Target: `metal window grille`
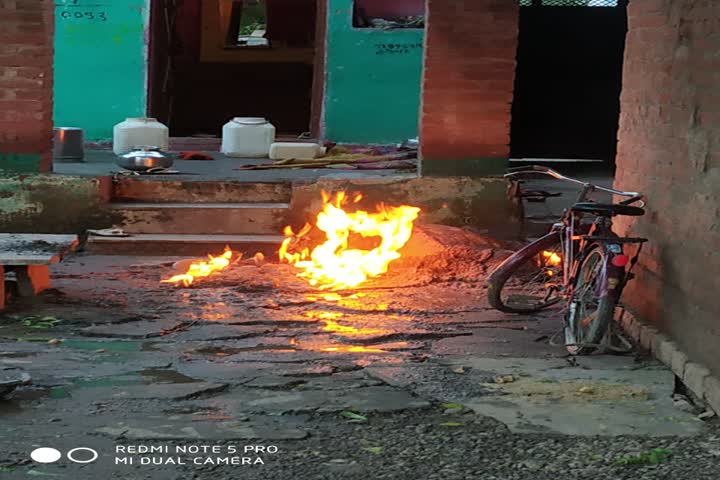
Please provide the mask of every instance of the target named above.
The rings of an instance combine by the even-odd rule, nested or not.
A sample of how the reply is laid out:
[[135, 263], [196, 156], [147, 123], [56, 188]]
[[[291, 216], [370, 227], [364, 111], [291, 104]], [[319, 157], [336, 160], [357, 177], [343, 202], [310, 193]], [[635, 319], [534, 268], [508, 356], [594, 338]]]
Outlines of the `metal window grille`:
[[622, 0], [520, 0], [520, 6], [555, 6], [578, 7], [617, 7]]

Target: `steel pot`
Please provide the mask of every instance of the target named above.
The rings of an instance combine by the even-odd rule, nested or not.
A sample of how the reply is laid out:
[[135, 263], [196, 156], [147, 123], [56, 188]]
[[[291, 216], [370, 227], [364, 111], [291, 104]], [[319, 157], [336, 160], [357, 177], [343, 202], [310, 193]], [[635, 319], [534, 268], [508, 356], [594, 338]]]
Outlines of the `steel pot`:
[[56, 161], [81, 161], [84, 157], [84, 132], [82, 128], [64, 127], [54, 128], [54, 135], [53, 156]]
[[175, 161], [171, 158], [158, 147], [148, 146], [137, 147], [132, 151], [126, 154], [119, 156], [116, 162], [120, 167], [128, 170], [141, 172], [156, 168], [168, 168], [172, 166]]

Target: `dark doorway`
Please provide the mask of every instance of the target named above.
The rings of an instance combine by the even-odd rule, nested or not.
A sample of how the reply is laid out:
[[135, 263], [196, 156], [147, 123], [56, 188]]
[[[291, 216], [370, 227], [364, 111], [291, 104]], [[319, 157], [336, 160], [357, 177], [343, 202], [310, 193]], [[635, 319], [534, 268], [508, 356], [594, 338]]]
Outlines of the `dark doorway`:
[[624, 48], [627, 25], [626, 0], [521, 0], [516, 78], [511, 127], [511, 158], [578, 159], [604, 160], [609, 166], [614, 162], [618, 124]]
[[313, 94], [322, 94], [321, 89], [313, 85], [316, 59], [322, 57], [322, 42], [316, 42], [320, 22], [316, 0], [152, 0], [148, 113], [169, 125], [172, 137], [217, 136], [226, 122], [235, 116], [266, 117], [275, 125], [279, 135], [296, 136], [312, 130]]

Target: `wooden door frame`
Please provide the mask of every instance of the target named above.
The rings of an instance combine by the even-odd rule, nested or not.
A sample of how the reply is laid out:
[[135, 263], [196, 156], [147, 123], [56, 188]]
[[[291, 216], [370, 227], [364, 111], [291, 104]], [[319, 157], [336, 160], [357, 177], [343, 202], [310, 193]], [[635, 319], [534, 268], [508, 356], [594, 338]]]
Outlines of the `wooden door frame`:
[[165, 0], [150, 0], [149, 4], [148, 31], [146, 81], [146, 116], [158, 118], [162, 123], [167, 123], [168, 119], [164, 117], [168, 114], [169, 102], [169, 98], [164, 98], [160, 94], [163, 87], [162, 80], [159, 76], [162, 68], [167, 68], [167, 65], [161, 66], [158, 56], [160, 55], [160, 49], [164, 47], [166, 54], [169, 54], [171, 47], [167, 41], [167, 37], [163, 36], [167, 27], [165, 23], [163, 8]]
[[[313, 138], [320, 139], [324, 132], [323, 125], [324, 103], [326, 76], [326, 56], [328, 8], [328, 0], [316, 0], [315, 50], [313, 61], [313, 77], [311, 97], [311, 112], [309, 122], [310, 131]], [[163, 0], [150, 0], [149, 5], [150, 10], [148, 23], [149, 33], [149, 39], [147, 49], [146, 107], [147, 116], [151, 116], [163, 113], [162, 103], [157, 94], [162, 87], [157, 76], [160, 67], [156, 58], [158, 46], [158, 40], [157, 36], [164, 25], [164, 19], [162, 13]]]
[[312, 137], [319, 140], [324, 133], [323, 123], [324, 113], [324, 105], [326, 74], [327, 29], [328, 13], [328, 4], [329, 0], [316, 0], [316, 28], [313, 78], [311, 107], [310, 130]]

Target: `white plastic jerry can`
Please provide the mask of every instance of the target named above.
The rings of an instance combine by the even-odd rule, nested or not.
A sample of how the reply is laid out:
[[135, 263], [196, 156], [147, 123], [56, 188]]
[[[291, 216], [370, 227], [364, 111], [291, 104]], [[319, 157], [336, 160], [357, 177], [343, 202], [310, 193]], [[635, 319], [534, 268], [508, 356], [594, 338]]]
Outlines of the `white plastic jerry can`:
[[221, 152], [231, 157], [246, 158], [264, 158], [269, 156], [270, 148], [275, 140], [276, 129], [267, 119], [259, 117], [236, 117], [223, 126]]
[[316, 143], [290, 142], [276, 142], [271, 145], [269, 155], [271, 159], [276, 160], [296, 159], [297, 160], [311, 160], [323, 155], [327, 152], [325, 148]]
[[142, 146], [149, 146], [156, 147], [163, 151], [169, 150], [169, 128], [154, 118], [129, 118], [113, 127], [113, 150], [116, 155], [121, 155], [132, 151], [135, 147]]

